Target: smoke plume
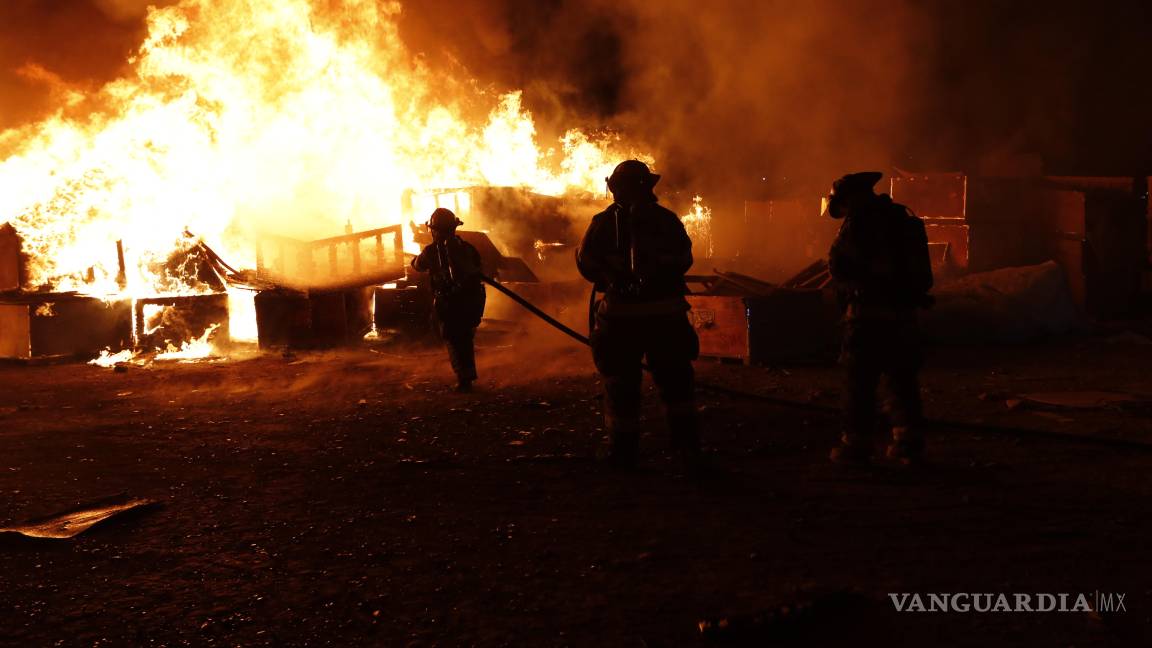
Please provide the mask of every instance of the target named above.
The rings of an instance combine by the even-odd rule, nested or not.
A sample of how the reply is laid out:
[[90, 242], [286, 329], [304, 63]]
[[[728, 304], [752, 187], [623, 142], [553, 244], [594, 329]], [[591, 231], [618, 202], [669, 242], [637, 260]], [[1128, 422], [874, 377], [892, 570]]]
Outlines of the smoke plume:
[[[669, 185], [747, 195], [793, 193], [799, 185], [821, 185], [844, 171], [873, 167], [975, 171], [985, 155], [1034, 152], [1043, 155], [1050, 171], [1076, 173], [1152, 173], [1152, 87], [1146, 81], [1146, 34], [1152, 23], [1152, 4], [1131, 0], [1097, 3], [1088, 8], [1078, 2], [1006, 3], [993, 0], [865, 3], [848, 0], [719, 0], [715, 2], [616, 0], [424, 0], [402, 4], [401, 31], [409, 46], [434, 67], [461, 69], [496, 90], [521, 89], [541, 131], [557, 134], [572, 126], [615, 128], [651, 146]], [[62, 87], [96, 87], [120, 74], [142, 38], [142, 19], [148, 4], [170, 4], [172, 0], [8, 0], [0, 6], [0, 130], [36, 119], [58, 106]], [[340, 0], [322, 0], [339, 11]]]

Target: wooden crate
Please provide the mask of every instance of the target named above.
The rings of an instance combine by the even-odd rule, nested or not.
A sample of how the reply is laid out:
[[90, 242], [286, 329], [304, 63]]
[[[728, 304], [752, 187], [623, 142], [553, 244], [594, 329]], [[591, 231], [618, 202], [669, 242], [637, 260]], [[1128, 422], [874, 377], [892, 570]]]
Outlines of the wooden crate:
[[93, 357], [106, 348], [115, 351], [129, 348], [132, 341], [132, 309], [130, 300], [106, 301], [96, 298], [68, 294], [39, 293], [35, 294], [11, 294], [0, 299], [0, 357], [20, 359], [55, 357]]
[[297, 291], [281, 289], [260, 291], [254, 298], [256, 310], [259, 347], [264, 348], [286, 347], [291, 348], [329, 348], [361, 341], [371, 328], [373, 289], [369, 287], [338, 290]]

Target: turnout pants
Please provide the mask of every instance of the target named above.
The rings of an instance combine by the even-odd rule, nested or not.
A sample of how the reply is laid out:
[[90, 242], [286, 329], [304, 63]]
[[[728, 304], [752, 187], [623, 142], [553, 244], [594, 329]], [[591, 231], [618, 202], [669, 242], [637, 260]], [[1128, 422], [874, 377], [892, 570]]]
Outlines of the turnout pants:
[[699, 443], [694, 400], [694, 370], [691, 362], [698, 356], [699, 346], [697, 335], [684, 312], [669, 314], [626, 317], [598, 315], [590, 340], [594, 362], [603, 380], [605, 391], [604, 400], [605, 416], [610, 429], [616, 429], [616, 422], [638, 420], [641, 403], [642, 362], [646, 361], [665, 407], [673, 445], [681, 443]]
[[845, 384], [843, 390], [843, 442], [848, 445], [870, 445], [877, 422], [878, 393], [883, 383], [886, 388], [886, 408], [889, 421], [898, 440], [921, 443], [922, 406], [918, 375], [923, 361], [914, 316], [897, 320], [850, 320], [845, 323], [841, 360], [845, 370]]
[[439, 298], [435, 306], [435, 326], [447, 348], [451, 365], [459, 381], [473, 381], [477, 379], [474, 342], [476, 329], [480, 322], [484, 307], [484, 295], [482, 287], [478, 294]]
[[447, 348], [451, 365], [459, 381], [473, 381], [477, 379], [474, 344], [476, 328], [472, 326], [441, 322], [440, 327], [440, 334]]

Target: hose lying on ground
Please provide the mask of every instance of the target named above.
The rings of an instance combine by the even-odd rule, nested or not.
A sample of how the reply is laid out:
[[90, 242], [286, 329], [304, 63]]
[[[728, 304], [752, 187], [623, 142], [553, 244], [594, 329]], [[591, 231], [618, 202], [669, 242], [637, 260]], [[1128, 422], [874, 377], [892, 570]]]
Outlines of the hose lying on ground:
[[[1027, 428], [1010, 427], [960, 421], [928, 419], [924, 421], [926, 425], [976, 433], [988, 433], [1009, 436], [1021, 436], [1080, 443], [1110, 447], [1152, 451], [1152, 444], [1128, 439], [1097, 437]], [[841, 413], [838, 408], [762, 395], [698, 381], [697, 386], [711, 392], [731, 397], [757, 401], [790, 408], [835, 415]], [[488, 276], [481, 275], [482, 280], [555, 328], [585, 345], [590, 345], [589, 338], [568, 327], [543, 311], [521, 296]]]

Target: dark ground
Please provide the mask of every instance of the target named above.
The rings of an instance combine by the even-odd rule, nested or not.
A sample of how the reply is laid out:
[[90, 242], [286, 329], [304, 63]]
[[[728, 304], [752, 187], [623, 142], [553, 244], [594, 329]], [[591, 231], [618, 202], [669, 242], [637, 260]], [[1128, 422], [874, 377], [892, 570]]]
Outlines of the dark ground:
[[[635, 476], [605, 474], [589, 458], [601, 442], [596, 381], [584, 350], [566, 347], [525, 352], [520, 346], [483, 352], [481, 391], [468, 396], [446, 392], [447, 372], [439, 350], [366, 349], [197, 364], [158, 364], [121, 373], [84, 365], [0, 367], [0, 527], [120, 491], [161, 500], [163, 506], [133, 519], [116, 520], [69, 541], [9, 542], [0, 548], [0, 643], [15, 645], [709, 645], [696, 633], [698, 619], [757, 612], [842, 591], [856, 592], [847, 609], [818, 610], [785, 641], [786, 645], [1147, 645], [1152, 633], [1151, 452], [1028, 437], [938, 429], [932, 433], [932, 467], [916, 473], [881, 467], [847, 474], [825, 461], [837, 427], [829, 415], [706, 393], [701, 402], [721, 475], [699, 482], [683, 477], [664, 455], [656, 408], [649, 411], [645, 469]], [[1152, 443], [1147, 408], [1053, 411], [1004, 405], [1017, 392], [1107, 388], [1152, 396], [1152, 346], [1107, 343], [1102, 338], [1077, 338], [1030, 347], [936, 350], [925, 378], [929, 416]], [[1125, 613], [896, 614], [886, 592], [1092, 592], [1126, 592]], [[702, 379], [768, 395], [828, 405], [836, 403], [837, 375], [833, 367], [766, 369], [701, 362]]]

